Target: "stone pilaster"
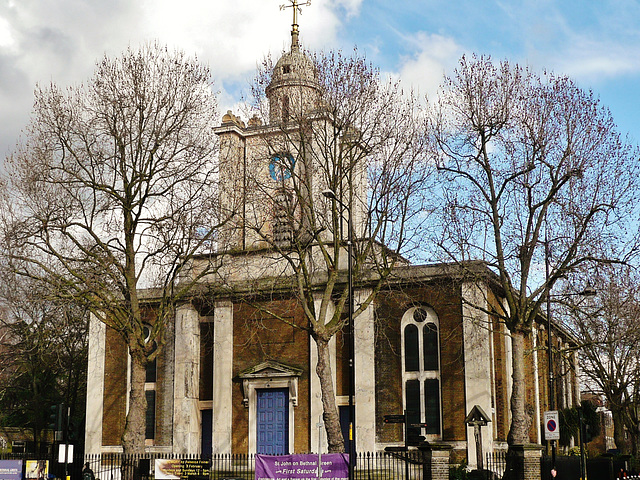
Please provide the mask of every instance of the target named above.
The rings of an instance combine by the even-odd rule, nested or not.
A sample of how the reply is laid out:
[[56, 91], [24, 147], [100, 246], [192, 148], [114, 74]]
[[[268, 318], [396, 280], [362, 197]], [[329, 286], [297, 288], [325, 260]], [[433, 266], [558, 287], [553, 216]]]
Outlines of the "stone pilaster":
[[[354, 319], [354, 332], [355, 346], [354, 350], [355, 364], [355, 400], [356, 450], [360, 452], [370, 452], [375, 451], [375, 420], [376, 416], [375, 389], [375, 354], [374, 309], [371, 303], [368, 308]], [[369, 290], [354, 291], [355, 309], [372, 292]]]
[[214, 454], [230, 454], [232, 446], [232, 423], [233, 413], [232, 390], [233, 364], [233, 304], [228, 301], [219, 301], [215, 303], [214, 314], [213, 389], [212, 430], [212, 449]]
[[[469, 414], [476, 404], [491, 416], [492, 410], [492, 352], [491, 347], [492, 343], [490, 321], [485, 309], [478, 308], [486, 304], [487, 292], [475, 283], [471, 282], [463, 284], [461, 291], [466, 302], [463, 302], [463, 325], [465, 366], [464, 370], [465, 402], [465, 414]], [[476, 444], [472, 427], [467, 427], [467, 456], [470, 469], [478, 468], [477, 460]], [[492, 435], [483, 435], [482, 440], [482, 452], [492, 451]]]
[[200, 333], [198, 311], [190, 304], [183, 304], [176, 309], [175, 336], [175, 360], [174, 407], [173, 452], [182, 454], [191, 453], [199, 453], [201, 448], [200, 434], [199, 385], [200, 355]]
[[86, 414], [85, 445], [85, 453], [90, 454], [101, 454], [102, 440], [105, 363], [105, 348], [106, 326], [93, 313], [90, 317], [89, 327], [87, 379]]

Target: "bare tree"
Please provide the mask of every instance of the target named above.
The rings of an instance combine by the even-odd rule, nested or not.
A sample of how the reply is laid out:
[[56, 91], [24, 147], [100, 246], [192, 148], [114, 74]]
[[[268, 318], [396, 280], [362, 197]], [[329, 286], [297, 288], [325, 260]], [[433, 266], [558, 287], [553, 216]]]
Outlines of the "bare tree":
[[[637, 320], [640, 315], [640, 282], [636, 271], [629, 266], [617, 265], [606, 265], [601, 267], [590, 275], [598, 292], [598, 296], [586, 304], [565, 304], [563, 310], [566, 319], [581, 344], [581, 370], [586, 379], [586, 385], [596, 393], [603, 395], [612, 414], [616, 446], [622, 453], [636, 453], [638, 445], [638, 414], [636, 406], [640, 389], [640, 365], [638, 361], [637, 353], [640, 349], [640, 327]], [[632, 443], [627, 440], [625, 431], [630, 432]]]
[[87, 335], [88, 317], [85, 310], [69, 302], [57, 302], [48, 297], [47, 286], [29, 279], [19, 278], [7, 273], [0, 283], [0, 304], [2, 312], [0, 319], [0, 362], [3, 366], [0, 383], [0, 424], [5, 426], [21, 427], [31, 429], [36, 452], [41, 451], [42, 443], [46, 440], [41, 433], [47, 429], [49, 406], [62, 403], [71, 408], [71, 417], [79, 424], [83, 416], [86, 387]]
[[[247, 272], [249, 279], [260, 280], [262, 289], [270, 278], [275, 288], [294, 296], [304, 312], [305, 323], [293, 325], [309, 333], [317, 345], [318, 361], [316, 368], [322, 394], [323, 413], [330, 452], [345, 451], [333, 385], [329, 342], [348, 325], [349, 291], [347, 278], [349, 222], [352, 222], [352, 278], [358, 295], [353, 310], [353, 319], [365, 312], [397, 265], [407, 263], [406, 257], [418, 251], [428, 213], [428, 202], [432, 169], [426, 161], [426, 143], [420, 109], [415, 97], [409, 92], [403, 92], [398, 82], [383, 79], [378, 71], [356, 53], [347, 57], [340, 53], [304, 54], [294, 48], [274, 65], [268, 59], [259, 71], [254, 89], [255, 97], [249, 125], [261, 133], [255, 144], [253, 155], [246, 159], [241, 178], [227, 180], [227, 184], [237, 186], [228, 195], [242, 197], [247, 206], [233, 233], [243, 249], [265, 248], [263, 268]], [[274, 311], [268, 313], [284, 321], [291, 321]]]
[[[551, 74], [539, 75], [505, 61], [495, 64], [488, 57], [463, 57], [453, 76], [446, 79], [440, 102], [434, 106], [433, 136], [445, 197], [439, 243], [446, 258], [455, 260], [482, 259], [496, 272], [506, 300], [494, 312], [508, 328], [512, 338], [513, 387], [510, 403], [512, 416], [508, 439], [510, 445], [528, 443], [531, 422], [526, 408], [524, 356], [525, 342], [549, 292], [558, 279], [588, 262], [608, 261], [616, 257], [603, 253], [606, 245], [623, 250], [626, 224], [632, 216], [638, 184], [638, 154], [618, 133], [609, 112], [591, 93], [581, 90], [568, 78]], [[549, 247], [549, 276], [545, 275], [545, 241]]]
[[[217, 118], [215, 97], [212, 93], [209, 69], [182, 54], [152, 43], [137, 50], [128, 49], [119, 59], [104, 58], [86, 85], [63, 90], [54, 85], [36, 90], [33, 116], [23, 145], [10, 157], [2, 192], [2, 240], [7, 262], [15, 273], [48, 282], [59, 298], [67, 298], [87, 308], [97, 318], [121, 334], [131, 358], [129, 409], [122, 441], [125, 453], [144, 452], [145, 397], [144, 393], [145, 365], [162, 350], [165, 323], [173, 317], [173, 304], [183, 298], [199, 277], [187, 274], [193, 254], [206, 252], [218, 224], [215, 187], [217, 142], [211, 128]], [[144, 320], [142, 288], [153, 288], [155, 320]], [[144, 321], [152, 323], [150, 337], [144, 333]]]

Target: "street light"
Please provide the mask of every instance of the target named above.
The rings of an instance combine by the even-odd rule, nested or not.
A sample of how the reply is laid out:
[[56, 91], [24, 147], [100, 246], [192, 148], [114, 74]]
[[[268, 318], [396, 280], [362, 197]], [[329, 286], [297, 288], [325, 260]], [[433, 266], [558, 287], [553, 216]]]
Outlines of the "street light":
[[354, 403], [355, 371], [354, 346], [355, 336], [353, 318], [353, 267], [352, 263], [353, 253], [353, 238], [352, 215], [351, 208], [339, 199], [333, 190], [327, 189], [322, 191], [323, 196], [336, 202], [348, 212], [347, 225], [348, 233], [347, 237], [348, 255], [348, 329], [350, 338], [349, 343], [349, 386], [348, 395], [349, 417], [350, 422], [349, 427], [349, 480], [354, 480], [355, 462], [355, 414]]
[[[551, 330], [552, 332], [551, 298], [550, 287], [547, 292], [546, 303], [548, 347], [548, 374], [549, 396], [549, 411], [555, 411], [555, 399], [553, 369], [553, 360], [552, 339]], [[598, 293], [588, 280], [586, 286], [582, 291], [573, 293], [566, 293], [555, 296], [572, 296], [593, 297]], [[545, 256], [546, 278], [548, 283], [550, 275], [549, 252], [549, 243], [545, 238]], [[555, 469], [556, 457], [556, 449], [555, 440], [548, 440], [551, 444], [552, 462], [552, 469]]]

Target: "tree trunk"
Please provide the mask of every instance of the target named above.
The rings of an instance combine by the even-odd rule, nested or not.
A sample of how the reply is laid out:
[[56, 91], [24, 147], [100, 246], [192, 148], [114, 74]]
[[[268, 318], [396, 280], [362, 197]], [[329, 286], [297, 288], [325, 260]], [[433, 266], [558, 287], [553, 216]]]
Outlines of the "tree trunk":
[[131, 348], [131, 371], [129, 401], [129, 408], [127, 413], [122, 441], [123, 449], [123, 454], [138, 454], [144, 452], [145, 443], [146, 411], [147, 405], [144, 388], [146, 376], [146, 358], [143, 352], [136, 348]]
[[[630, 454], [630, 447], [629, 443], [626, 438], [625, 430], [624, 425], [624, 414], [621, 408], [612, 406], [611, 410], [612, 414], [612, 418], [614, 427], [614, 441], [617, 449], [619, 449], [621, 454]], [[620, 399], [617, 399], [618, 405], [620, 405]]]
[[510, 428], [507, 439], [509, 445], [520, 445], [529, 443], [529, 436], [530, 418], [525, 409], [526, 388], [525, 379], [524, 347], [525, 334], [520, 331], [514, 331], [511, 333], [512, 343], [512, 366], [513, 370], [512, 379], [512, 392], [510, 402], [510, 406], [512, 417]]
[[33, 438], [34, 442], [34, 449], [36, 453], [40, 453], [40, 447], [41, 449], [40, 441], [39, 428], [35, 425], [32, 429]]
[[329, 346], [329, 340], [319, 338], [315, 338], [318, 355], [318, 361], [316, 370], [320, 383], [323, 408], [323, 418], [327, 435], [328, 449], [328, 453], [339, 453], [345, 451], [345, 446], [339, 419], [339, 414], [335, 399], [335, 395], [334, 386], [332, 380]]
[[637, 458], [638, 456], [639, 451], [640, 451], [638, 447], [639, 447], [640, 436], [638, 434], [637, 429], [634, 433], [634, 431], [629, 431], [630, 437], [630, 453], [633, 457]]

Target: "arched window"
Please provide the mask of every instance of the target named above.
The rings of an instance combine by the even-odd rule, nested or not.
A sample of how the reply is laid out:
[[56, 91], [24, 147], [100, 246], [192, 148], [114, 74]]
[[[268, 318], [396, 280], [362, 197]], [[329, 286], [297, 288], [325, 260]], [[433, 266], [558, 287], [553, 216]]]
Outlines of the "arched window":
[[440, 438], [441, 432], [440, 382], [439, 339], [439, 326], [437, 317], [434, 311], [428, 307], [419, 306], [407, 310], [403, 316], [401, 324], [402, 332], [402, 342], [404, 402], [409, 424], [423, 423], [428, 426], [421, 431], [427, 434], [432, 440]]

